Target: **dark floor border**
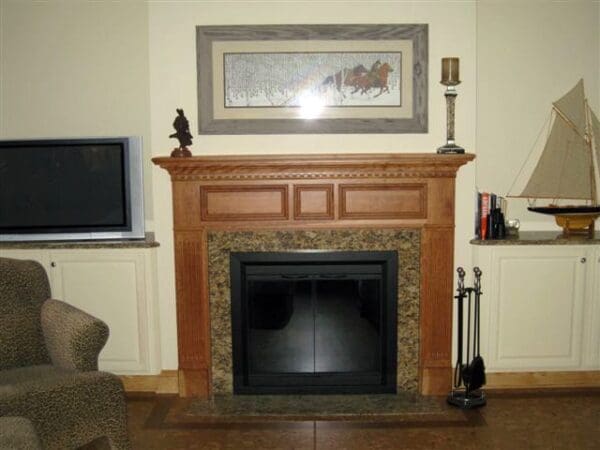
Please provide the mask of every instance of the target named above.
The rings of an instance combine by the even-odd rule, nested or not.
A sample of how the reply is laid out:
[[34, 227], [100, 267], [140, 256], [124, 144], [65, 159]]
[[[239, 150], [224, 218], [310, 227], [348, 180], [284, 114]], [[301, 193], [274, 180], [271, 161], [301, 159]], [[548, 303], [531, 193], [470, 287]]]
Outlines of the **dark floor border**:
[[378, 420], [376, 416], [369, 420], [289, 420], [282, 421], [271, 419], [244, 421], [229, 421], [225, 418], [221, 421], [192, 422], [174, 421], [168, 419], [168, 415], [180, 399], [176, 396], [170, 395], [149, 395], [127, 394], [128, 402], [146, 402], [155, 404], [144, 423], [143, 429], [180, 430], [208, 429], [265, 430], [348, 429], [412, 429], [458, 427], [465, 428], [485, 426], [486, 422], [479, 410], [456, 410], [459, 420], [450, 420], [437, 414], [431, 414], [432, 418], [421, 418], [417, 420], [386, 417]]
[[[189, 422], [169, 421], [168, 415], [181, 399], [175, 395], [165, 395], [149, 393], [127, 393], [127, 399], [131, 402], [146, 402], [154, 404], [142, 428], [147, 429], [179, 430], [208, 429], [269, 430], [338, 429], [411, 429], [457, 427], [467, 428], [485, 426], [486, 422], [479, 409], [458, 411], [461, 420], [449, 420], [433, 413], [431, 418], [416, 420], [398, 418], [382, 417], [379, 421], [375, 416], [370, 420], [355, 419], [351, 420], [297, 420], [257, 419], [249, 421], [228, 421], [225, 417], [223, 421]], [[571, 388], [567, 389], [545, 388], [533, 388], [531, 389], [496, 389], [486, 390], [486, 396], [492, 401], [506, 399], [541, 398], [555, 398], [600, 396], [600, 388]], [[494, 407], [489, 404], [483, 408]], [[444, 401], [443, 397], [438, 400]]]

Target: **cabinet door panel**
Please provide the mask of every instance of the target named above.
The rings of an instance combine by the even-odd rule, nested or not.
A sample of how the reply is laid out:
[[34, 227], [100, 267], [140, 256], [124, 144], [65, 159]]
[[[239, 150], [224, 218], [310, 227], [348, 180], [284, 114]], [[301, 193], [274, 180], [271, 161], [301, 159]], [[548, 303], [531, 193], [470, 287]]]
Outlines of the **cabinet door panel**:
[[490, 302], [489, 368], [499, 370], [580, 368], [582, 357], [581, 334], [586, 291], [585, 286], [586, 265], [581, 261], [582, 251], [576, 248], [541, 248], [518, 251], [507, 248], [495, 250], [492, 260], [493, 287]]
[[88, 255], [82, 251], [65, 251], [51, 253], [51, 259], [54, 264], [52, 271], [52, 288], [53, 296], [75, 306], [104, 321], [109, 325], [110, 335], [106, 345], [100, 354], [99, 361], [100, 369], [122, 373], [134, 373], [148, 369], [148, 341], [149, 336], [146, 318], [143, 258], [135, 254], [95, 251]]
[[589, 269], [589, 275], [591, 279], [589, 284], [592, 290], [591, 301], [588, 310], [589, 320], [589, 324], [586, 343], [587, 347], [586, 355], [588, 359], [586, 362], [588, 367], [596, 370], [600, 369], [600, 248], [598, 247], [592, 255], [592, 259]]

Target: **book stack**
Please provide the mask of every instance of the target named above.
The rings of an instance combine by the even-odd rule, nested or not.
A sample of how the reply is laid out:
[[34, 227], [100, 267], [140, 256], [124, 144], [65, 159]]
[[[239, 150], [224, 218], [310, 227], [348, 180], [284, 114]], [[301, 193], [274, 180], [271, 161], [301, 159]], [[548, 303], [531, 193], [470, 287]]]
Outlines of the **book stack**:
[[476, 192], [475, 236], [479, 239], [483, 240], [490, 239], [502, 239], [506, 237], [505, 219], [507, 204], [506, 199], [493, 193], [483, 192]]

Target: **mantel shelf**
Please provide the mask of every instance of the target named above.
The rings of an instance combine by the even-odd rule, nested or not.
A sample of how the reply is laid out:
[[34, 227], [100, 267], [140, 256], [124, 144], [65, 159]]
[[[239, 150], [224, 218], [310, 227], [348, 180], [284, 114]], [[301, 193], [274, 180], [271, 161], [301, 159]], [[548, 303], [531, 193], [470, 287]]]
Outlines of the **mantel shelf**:
[[153, 163], [165, 169], [175, 178], [188, 177], [204, 179], [266, 178], [270, 179], [285, 178], [330, 178], [351, 177], [370, 178], [393, 177], [454, 177], [459, 167], [474, 159], [475, 154], [449, 155], [442, 155], [434, 153], [377, 153], [375, 154], [317, 154], [255, 155], [198, 156], [186, 158], [156, 157], [152, 159]]

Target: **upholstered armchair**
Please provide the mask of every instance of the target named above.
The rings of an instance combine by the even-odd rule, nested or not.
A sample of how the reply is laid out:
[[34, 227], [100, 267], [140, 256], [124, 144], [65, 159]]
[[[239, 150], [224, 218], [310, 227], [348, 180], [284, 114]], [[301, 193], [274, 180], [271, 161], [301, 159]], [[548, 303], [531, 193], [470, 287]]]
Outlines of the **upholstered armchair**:
[[105, 323], [64, 302], [50, 299], [49, 282], [44, 268], [38, 262], [0, 258], [0, 416], [23, 417], [30, 421], [44, 449], [73, 449], [101, 438], [113, 449], [129, 449], [130, 445], [127, 432], [126, 405], [122, 383], [118, 377], [112, 374], [98, 371], [98, 355], [108, 339], [109, 330]]

